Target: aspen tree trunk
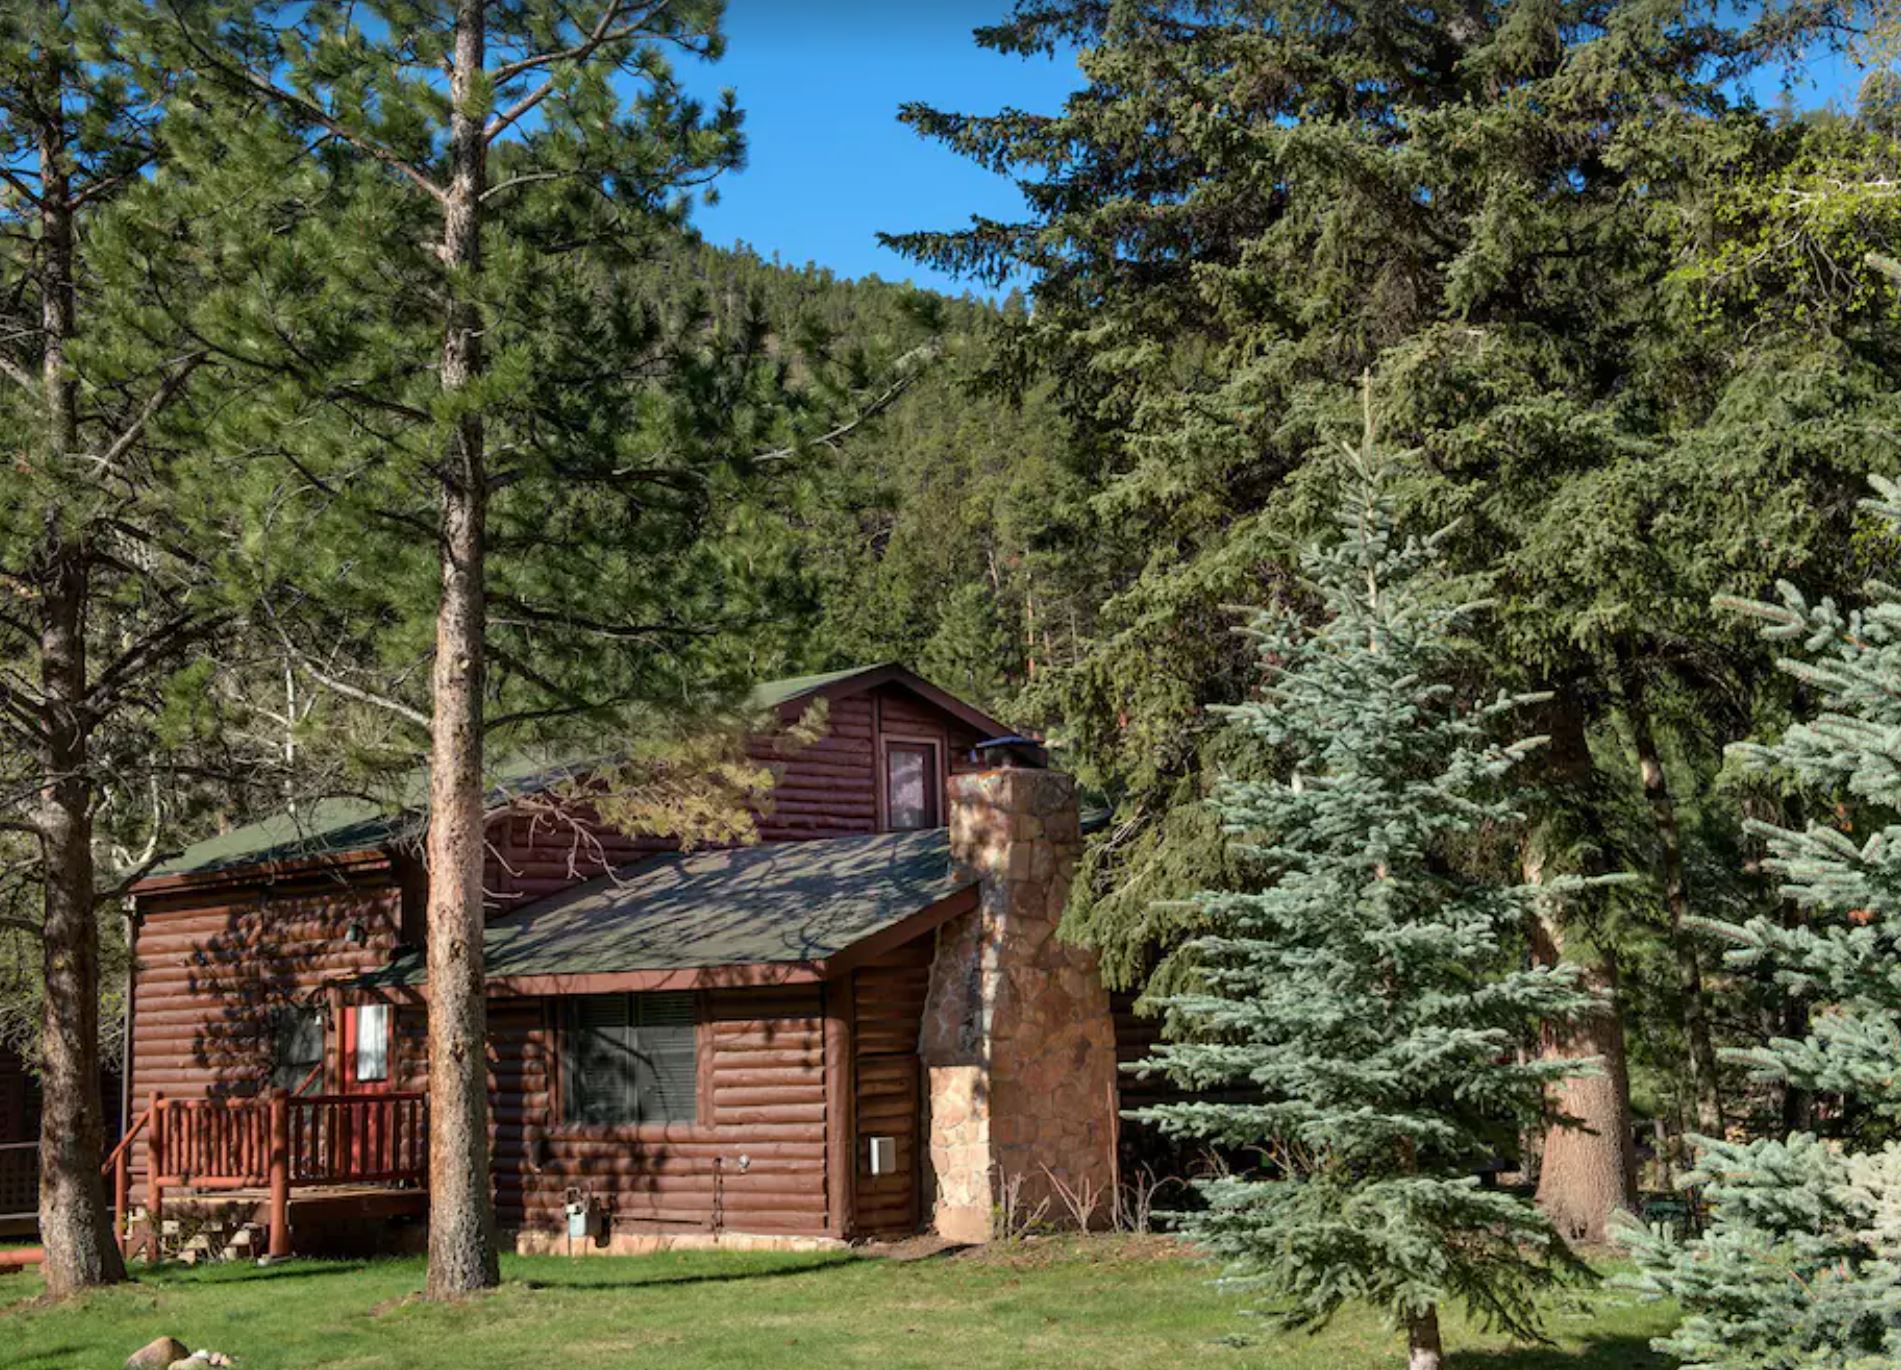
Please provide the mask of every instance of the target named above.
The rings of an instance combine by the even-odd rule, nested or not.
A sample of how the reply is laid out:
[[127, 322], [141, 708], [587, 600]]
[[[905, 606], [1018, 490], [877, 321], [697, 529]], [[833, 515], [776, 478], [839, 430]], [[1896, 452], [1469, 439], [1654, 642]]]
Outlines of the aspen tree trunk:
[[[1636, 1208], [1636, 1167], [1623, 1022], [1617, 999], [1618, 965], [1610, 948], [1595, 948], [1591, 957], [1577, 957], [1583, 983], [1606, 997], [1605, 1009], [1568, 1024], [1547, 1024], [1540, 1046], [1546, 1058], [1583, 1058], [1595, 1062], [1595, 1074], [1567, 1078], [1551, 1091], [1547, 1100], [1548, 1124], [1543, 1147], [1536, 1200], [1558, 1231], [1571, 1241], [1603, 1242], [1611, 1213]], [[1550, 709], [1548, 763], [1557, 788], [1587, 800], [1593, 772], [1580, 704], [1570, 692], [1561, 691]], [[1561, 909], [1541, 918], [1531, 929], [1532, 957], [1543, 965], [1564, 960], [1565, 934]], [[1539, 884], [1545, 876], [1545, 853], [1533, 844], [1524, 853], [1525, 882]]]
[[1408, 1319], [1409, 1370], [1443, 1370], [1443, 1351], [1436, 1307], [1429, 1307], [1425, 1312]]
[[[125, 1278], [100, 1173], [104, 1144], [99, 1087], [99, 950], [92, 846], [86, 627], [89, 552], [53, 510], [47, 517], [40, 589], [41, 789], [36, 821], [43, 860], [42, 1102], [39, 1206], [46, 1291], [55, 1297]], [[42, 395], [45, 408], [45, 459], [56, 476], [78, 443], [77, 392], [67, 369], [67, 346], [75, 331], [73, 218], [63, 130], [55, 122], [62, 79], [57, 55], [48, 60], [49, 121], [40, 134], [41, 214]]]
[[[487, 492], [482, 419], [470, 412], [458, 417], [443, 458], [440, 528], [442, 585], [434, 666], [427, 903], [428, 1063], [430, 1122], [428, 1296], [453, 1297], [499, 1284], [498, 1248], [490, 1183], [483, 948], [483, 702], [486, 616], [483, 555]], [[485, 181], [483, 112], [476, 104], [486, 63], [483, 0], [458, 0], [450, 130], [451, 181], [444, 212], [443, 256], [449, 271], [449, 305], [441, 362], [441, 385], [452, 397], [479, 376], [482, 367], [479, 312], [470, 298], [471, 280], [481, 271], [479, 204]]]
[[1720, 1138], [1724, 1127], [1719, 1078], [1697, 946], [1684, 925], [1688, 912], [1688, 897], [1680, 830], [1674, 804], [1652, 728], [1641, 673], [1627, 657], [1623, 662], [1623, 688], [1625, 712], [1632, 730], [1642, 784], [1658, 840], [1663, 893], [1681, 1006], [1682, 1022], [1689, 1048], [1690, 1076], [1699, 1132]]

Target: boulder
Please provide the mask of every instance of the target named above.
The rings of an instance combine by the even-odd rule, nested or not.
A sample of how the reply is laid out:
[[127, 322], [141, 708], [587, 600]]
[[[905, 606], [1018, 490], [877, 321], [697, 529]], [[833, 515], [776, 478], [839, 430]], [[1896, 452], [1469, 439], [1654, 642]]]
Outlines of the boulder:
[[132, 1354], [125, 1363], [126, 1370], [168, 1370], [173, 1363], [189, 1357], [189, 1348], [172, 1336], [164, 1336], [153, 1341]]

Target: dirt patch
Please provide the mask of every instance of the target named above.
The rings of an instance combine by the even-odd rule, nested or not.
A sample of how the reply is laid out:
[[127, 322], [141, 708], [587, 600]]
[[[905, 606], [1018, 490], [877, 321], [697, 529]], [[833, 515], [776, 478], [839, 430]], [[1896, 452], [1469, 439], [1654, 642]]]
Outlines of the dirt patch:
[[855, 1253], [870, 1258], [903, 1263], [956, 1256], [978, 1248], [948, 1241], [934, 1234], [921, 1234], [901, 1240], [868, 1242], [853, 1248]]
[[1116, 1265], [1150, 1261], [1177, 1261], [1193, 1255], [1193, 1251], [1177, 1239], [1164, 1235], [1098, 1234], [1090, 1235], [1071, 1233], [1021, 1238], [953, 1249], [946, 1253], [948, 1258], [1011, 1269], [1035, 1269], [1061, 1262], [1081, 1261], [1089, 1264]]
[[423, 1296], [419, 1293], [412, 1293], [386, 1299], [373, 1305], [369, 1310], [369, 1316], [373, 1319], [381, 1318], [423, 1302]]

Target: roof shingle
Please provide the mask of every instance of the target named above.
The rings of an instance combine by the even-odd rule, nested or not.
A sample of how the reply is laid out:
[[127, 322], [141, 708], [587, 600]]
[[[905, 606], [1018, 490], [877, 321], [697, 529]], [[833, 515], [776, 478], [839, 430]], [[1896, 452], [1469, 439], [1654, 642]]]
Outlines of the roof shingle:
[[[976, 883], [952, 866], [947, 829], [939, 829], [820, 840], [793, 841], [661, 857], [546, 898], [490, 922], [485, 935], [485, 968], [490, 977], [606, 974], [823, 961]], [[423, 981], [422, 957], [411, 953], [369, 979], [371, 983], [416, 984]]]

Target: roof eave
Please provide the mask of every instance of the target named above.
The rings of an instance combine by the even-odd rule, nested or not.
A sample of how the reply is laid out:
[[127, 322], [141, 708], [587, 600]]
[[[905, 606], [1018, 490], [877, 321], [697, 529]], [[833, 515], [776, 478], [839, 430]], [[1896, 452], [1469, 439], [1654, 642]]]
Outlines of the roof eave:
[[775, 706], [781, 718], [788, 721], [796, 718], [805, 704], [815, 697], [838, 698], [850, 697], [887, 684], [899, 684], [988, 737], [1009, 735], [1019, 730], [952, 696], [902, 665], [887, 663], [839, 680], [813, 686], [781, 701]]
[[[760, 988], [834, 980], [976, 908], [980, 897], [978, 883], [973, 882], [823, 958], [788, 961], [733, 963], [693, 967], [487, 975], [485, 982], [490, 997], [554, 997], [589, 994]], [[393, 993], [405, 991], [427, 994], [426, 982], [379, 983], [373, 974], [353, 981], [359, 987]]]
[[372, 847], [273, 861], [236, 863], [211, 869], [145, 877], [130, 887], [128, 894], [135, 900], [170, 893], [229, 885], [264, 884], [281, 880], [344, 870], [355, 873], [391, 867], [394, 858], [387, 847]]

